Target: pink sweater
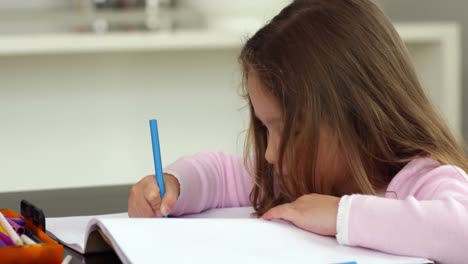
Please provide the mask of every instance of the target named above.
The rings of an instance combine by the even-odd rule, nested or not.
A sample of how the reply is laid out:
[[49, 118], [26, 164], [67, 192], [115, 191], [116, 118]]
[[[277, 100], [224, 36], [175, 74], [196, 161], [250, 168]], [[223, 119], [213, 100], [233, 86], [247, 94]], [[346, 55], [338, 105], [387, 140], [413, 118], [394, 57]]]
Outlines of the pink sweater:
[[[409, 163], [395, 176], [389, 185], [384, 197], [365, 195], [343, 196], [340, 201], [337, 223], [337, 241], [343, 245], [360, 246], [395, 254], [428, 258], [443, 263], [466, 263], [468, 259], [468, 176], [462, 169], [453, 166], [443, 165], [429, 158], [420, 158]], [[174, 215], [200, 212], [212, 208], [250, 206], [249, 196], [253, 183], [245, 167], [241, 158], [223, 153], [200, 153], [194, 156], [182, 158], [166, 168], [165, 173], [170, 173], [178, 178], [181, 189], [180, 196], [173, 211]]]

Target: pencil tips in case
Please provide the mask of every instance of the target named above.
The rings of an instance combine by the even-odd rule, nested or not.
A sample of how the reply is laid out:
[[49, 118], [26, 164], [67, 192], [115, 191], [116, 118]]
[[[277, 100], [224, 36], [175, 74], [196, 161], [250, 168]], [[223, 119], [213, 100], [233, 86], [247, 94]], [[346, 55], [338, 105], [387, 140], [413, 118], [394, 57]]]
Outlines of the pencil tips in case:
[[[30, 220], [25, 219], [25, 233], [28, 233], [30, 238], [39, 244], [21, 246], [7, 245], [0, 247], [0, 263], [61, 263], [63, 258], [63, 246], [51, 238], [43, 231], [39, 227], [34, 225], [33, 221], [41, 223], [40, 213], [36, 215], [36, 220], [34, 220], [34, 215], [33, 213]], [[0, 211], [5, 217], [22, 219], [22, 218], [11, 209], [0, 209]], [[45, 219], [45, 217], [41, 225], [44, 226]]]

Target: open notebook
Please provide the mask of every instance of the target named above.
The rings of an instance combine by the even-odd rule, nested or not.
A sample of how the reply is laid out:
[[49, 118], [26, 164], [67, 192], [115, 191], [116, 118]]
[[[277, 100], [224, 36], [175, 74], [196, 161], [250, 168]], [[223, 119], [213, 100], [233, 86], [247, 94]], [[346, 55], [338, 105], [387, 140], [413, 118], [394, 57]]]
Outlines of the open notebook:
[[51, 218], [47, 218], [47, 228], [49, 233], [56, 237], [66, 245], [80, 253], [101, 251], [109, 249], [98, 234], [103, 234], [123, 263], [234, 263], [334, 263], [354, 261], [360, 264], [367, 263], [432, 263], [425, 259], [396, 256], [366, 249], [342, 246], [338, 244], [335, 238], [321, 236], [299, 229], [288, 223], [281, 221], [274, 221], [270, 222], [250, 217], [251, 208], [232, 208], [230, 209], [214, 209], [198, 215], [192, 215], [182, 218], [150, 219], [129, 219], [126, 213], [109, 215]]

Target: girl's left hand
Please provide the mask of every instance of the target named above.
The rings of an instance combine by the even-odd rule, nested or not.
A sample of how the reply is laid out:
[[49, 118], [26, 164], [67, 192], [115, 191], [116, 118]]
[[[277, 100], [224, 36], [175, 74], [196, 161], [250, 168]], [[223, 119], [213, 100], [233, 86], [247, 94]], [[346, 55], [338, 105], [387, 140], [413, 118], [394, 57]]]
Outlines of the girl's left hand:
[[322, 235], [331, 236], [335, 236], [337, 232], [336, 229], [336, 225], [338, 209], [340, 198], [328, 195], [312, 194], [299, 197], [295, 202], [280, 205], [273, 208], [266, 212], [262, 217], [264, 220], [282, 219], [291, 222], [298, 227], [308, 231]]

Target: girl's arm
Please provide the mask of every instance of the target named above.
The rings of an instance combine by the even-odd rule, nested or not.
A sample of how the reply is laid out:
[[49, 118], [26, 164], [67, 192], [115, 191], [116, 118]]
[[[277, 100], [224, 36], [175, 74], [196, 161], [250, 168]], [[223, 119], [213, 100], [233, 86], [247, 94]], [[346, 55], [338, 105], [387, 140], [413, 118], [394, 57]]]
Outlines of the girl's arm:
[[[419, 175], [421, 179], [404, 200], [390, 199], [365, 195], [355, 195], [343, 197], [340, 202], [337, 239], [342, 244], [365, 247], [396, 254], [428, 258], [443, 263], [461, 263], [466, 262], [468, 254], [468, 178], [464, 172], [451, 166], [441, 166], [424, 175]], [[402, 189], [406, 188], [404, 179], [398, 184]]]
[[197, 154], [193, 156], [181, 158], [172, 164], [165, 168], [164, 173], [172, 174], [178, 179], [180, 186], [180, 195], [171, 215], [179, 215], [193, 213], [198, 213], [211, 208], [250, 206], [249, 195], [253, 186], [253, 182], [241, 158], [221, 152], [206, 152]]

